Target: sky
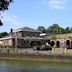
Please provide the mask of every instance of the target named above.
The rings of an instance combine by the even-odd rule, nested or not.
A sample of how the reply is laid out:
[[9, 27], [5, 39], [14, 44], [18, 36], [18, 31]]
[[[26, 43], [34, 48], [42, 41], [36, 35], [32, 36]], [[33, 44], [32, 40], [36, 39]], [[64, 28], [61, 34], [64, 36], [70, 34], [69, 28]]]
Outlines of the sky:
[[0, 27], [0, 32], [9, 32], [12, 27], [14, 30], [15, 30], [19, 28], [26, 27], [26, 26], [32, 28], [36, 29], [38, 26], [43, 26], [47, 28], [48, 27], [56, 23], [57, 25], [58, 23], [61, 27], [65, 28], [69, 26], [70, 27], [72, 27], [72, 0], [14, 0], [14, 2], [10, 4], [9, 9], [7, 11], [1, 12], [1, 14], [0, 18], [2, 19], [3, 24], [4, 25]]

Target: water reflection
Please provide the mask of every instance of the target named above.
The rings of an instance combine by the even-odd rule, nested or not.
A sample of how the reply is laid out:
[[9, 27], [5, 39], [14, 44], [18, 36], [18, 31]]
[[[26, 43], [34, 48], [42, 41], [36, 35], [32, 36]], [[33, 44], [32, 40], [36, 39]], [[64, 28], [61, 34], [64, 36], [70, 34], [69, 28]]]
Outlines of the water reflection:
[[32, 69], [14, 69], [10, 68], [12, 69], [7, 68], [7, 69], [2, 68], [1, 70], [0, 68], [0, 72], [72, 72], [72, 70], [65, 70], [53, 69], [44, 69], [40, 70]]
[[67, 65], [69, 64], [65, 65], [61, 65], [57, 64], [58, 65], [54, 64], [51, 64], [47, 63], [49, 64], [45, 63], [46, 64], [42, 63], [40, 64], [39, 62], [38, 65], [35, 61], [34, 63], [32, 62], [33, 63], [29, 62], [28, 64], [28, 61], [14, 61], [4, 60], [0, 60], [0, 72], [72, 72], [72, 65]]

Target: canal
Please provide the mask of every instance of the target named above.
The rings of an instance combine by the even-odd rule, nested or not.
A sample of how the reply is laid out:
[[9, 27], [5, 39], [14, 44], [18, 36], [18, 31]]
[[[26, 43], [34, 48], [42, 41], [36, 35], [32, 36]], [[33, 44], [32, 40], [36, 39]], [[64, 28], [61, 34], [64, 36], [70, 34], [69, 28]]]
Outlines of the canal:
[[47, 62], [41, 61], [36, 61], [22, 60], [10, 60], [6, 59], [8, 60], [1, 59], [0, 62], [0, 72], [72, 72], [72, 61], [71, 63], [69, 62], [66, 63], [62, 62], [49, 62], [51, 61]]

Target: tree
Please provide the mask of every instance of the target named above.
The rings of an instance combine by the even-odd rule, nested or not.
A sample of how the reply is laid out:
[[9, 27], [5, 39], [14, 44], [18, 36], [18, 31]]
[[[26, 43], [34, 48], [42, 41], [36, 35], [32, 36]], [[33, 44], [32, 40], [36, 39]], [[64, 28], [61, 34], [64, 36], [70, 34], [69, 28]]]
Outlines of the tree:
[[[8, 8], [11, 2], [13, 2], [13, 0], [0, 0], [0, 11], [4, 11], [9, 9]], [[1, 22], [1, 18], [0, 20], [0, 26], [4, 24]]]
[[4, 32], [0, 33], [0, 38], [7, 36], [9, 34], [7, 32]]
[[42, 31], [44, 33], [55, 35], [57, 34], [61, 34], [72, 33], [72, 27], [67, 27], [65, 28], [61, 27], [57, 24], [52, 24], [54, 25], [50, 26], [46, 29], [45, 27], [41, 26], [38, 27], [37, 30]]
[[72, 28], [71, 26], [70, 31], [72, 34]]
[[46, 31], [45, 27], [41, 26], [40, 26], [36, 29], [38, 30], [42, 32], [42, 33], [46, 33]]
[[65, 34], [65, 29], [61, 27], [61, 28], [60, 31], [61, 29], [61, 34]]
[[66, 26], [65, 33], [70, 33], [70, 29], [71, 28], [67, 27]]
[[13, 0], [0, 0], [0, 11], [3, 11], [8, 10], [8, 6], [9, 6], [12, 1], [13, 3]]
[[53, 25], [48, 27], [47, 31], [49, 32], [47, 33], [54, 34], [60, 34], [61, 32], [61, 27], [57, 24], [53, 24]]

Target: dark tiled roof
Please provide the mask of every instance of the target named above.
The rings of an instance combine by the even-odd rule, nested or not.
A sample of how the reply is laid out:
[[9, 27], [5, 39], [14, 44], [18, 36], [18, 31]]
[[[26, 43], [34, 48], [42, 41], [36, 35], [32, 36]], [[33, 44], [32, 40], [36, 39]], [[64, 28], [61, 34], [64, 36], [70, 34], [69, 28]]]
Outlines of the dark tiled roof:
[[24, 28], [20, 28], [15, 31], [27, 31], [36, 32], [40, 32], [42, 31], [38, 31], [38, 30], [27, 27], [22, 27]]

